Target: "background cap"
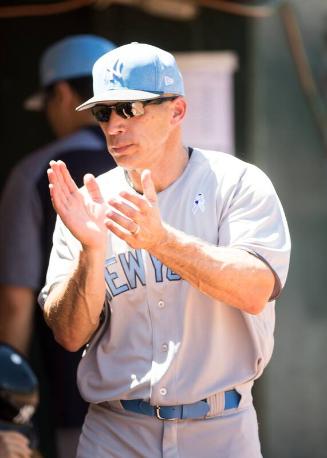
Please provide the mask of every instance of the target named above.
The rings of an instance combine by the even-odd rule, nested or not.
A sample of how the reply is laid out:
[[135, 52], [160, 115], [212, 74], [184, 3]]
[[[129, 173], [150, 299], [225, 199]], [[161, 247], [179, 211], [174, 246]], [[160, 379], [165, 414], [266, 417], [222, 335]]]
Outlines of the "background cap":
[[159, 97], [163, 95], [184, 95], [184, 88], [182, 76], [177, 66], [174, 56], [168, 52], [154, 46], [141, 43], [135, 42], [119, 47], [107, 53], [98, 59], [94, 65], [93, 70], [93, 84], [94, 96], [75, 109], [79, 111], [90, 108], [96, 104], [120, 101], [145, 100]]
[[[116, 47], [113, 43], [104, 38], [88, 34], [69, 36], [55, 43], [45, 50], [41, 58], [39, 69], [40, 76], [40, 84], [43, 89], [57, 81], [64, 80], [92, 75], [92, 69], [95, 62], [99, 57]], [[31, 110], [39, 110], [43, 108], [44, 104], [44, 92], [41, 91], [27, 99], [24, 104], [25, 108]]]
[[0, 420], [20, 424], [28, 423], [35, 410], [39, 400], [38, 381], [30, 365], [26, 358], [10, 345], [0, 342], [0, 365], [1, 369], [0, 374]]

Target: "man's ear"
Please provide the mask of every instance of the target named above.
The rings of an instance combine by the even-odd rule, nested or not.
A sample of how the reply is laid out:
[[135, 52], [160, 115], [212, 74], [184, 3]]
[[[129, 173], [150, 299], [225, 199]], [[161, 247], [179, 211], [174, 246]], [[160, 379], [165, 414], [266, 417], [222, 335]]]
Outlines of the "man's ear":
[[176, 125], [180, 123], [184, 118], [186, 113], [187, 105], [185, 100], [183, 97], [179, 97], [172, 102], [173, 106], [172, 118], [172, 123]]

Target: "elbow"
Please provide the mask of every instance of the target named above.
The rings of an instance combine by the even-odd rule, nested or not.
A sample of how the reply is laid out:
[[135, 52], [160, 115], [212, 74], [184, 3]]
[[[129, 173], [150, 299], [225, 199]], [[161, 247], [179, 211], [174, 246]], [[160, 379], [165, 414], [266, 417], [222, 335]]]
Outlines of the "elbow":
[[97, 325], [87, 329], [82, 332], [78, 330], [72, 328], [64, 330], [60, 327], [60, 328], [56, 327], [52, 329], [56, 342], [60, 345], [66, 350], [70, 352], [77, 352], [87, 344], [98, 327], [98, 323]]
[[86, 343], [86, 341], [79, 339], [73, 338], [72, 336], [62, 335], [59, 333], [54, 332], [54, 337], [57, 343], [61, 346], [66, 350], [70, 352], [76, 352], [80, 350]]
[[251, 289], [247, 290], [252, 292], [247, 296], [247, 303], [245, 307], [245, 311], [250, 314], [254, 315], [258, 315], [263, 311], [273, 294], [275, 289], [275, 277], [271, 270], [265, 267], [261, 272], [261, 275], [257, 277], [257, 280], [251, 291]]
[[88, 341], [92, 333], [86, 334], [87, 330], [72, 326], [68, 323], [69, 319], [60, 319], [59, 315], [57, 312], [56, 307], [53, 306], [51, 302], [46, 303], [43, 312], [44, 318], [47, 324], [52, 331], [55, 341], [62, 347], [66, 350], [70, 352], [76, 352], [80, 350]]
[[[268, 301], [266, 298], [260, 298], [256, 295], [246, 296], [248, 297], [242, 297], [232, 298], [222, 301], [226, 304], [243, 312], [253, 315], [257, 315], [261, 313], [265, 307]], [[220, 301], [222, 299], [216, 298]]]
[[70, 352], [77, 352], [88, 343], [93, 334], [98, 327], [99, 323], [91, 328], [85, 329], [83, 330], [74, 328], [67, 326], [63, 326], [62, 324], [50, 319], [45, 314], [46, 321], [48, 325], [51, 329], [55, 340], [58, 344], [66, 350]]
[[264, 309], [269, 301], [273, 293], [273, 286], [270, 281], [265, 285], [261, 285], [263, 286], [252, 293], [247, 299], [247, 301], [244, 307], [244, 311], [252, 315], [257, 315], [261, 313]]
[[261, 313], [265, 307], [268, 301], [266, 300], [257, 300], [257, 299], [246, 305], [245, 306], [243, 310], [244, 311], [252, 315], [257, 315]]

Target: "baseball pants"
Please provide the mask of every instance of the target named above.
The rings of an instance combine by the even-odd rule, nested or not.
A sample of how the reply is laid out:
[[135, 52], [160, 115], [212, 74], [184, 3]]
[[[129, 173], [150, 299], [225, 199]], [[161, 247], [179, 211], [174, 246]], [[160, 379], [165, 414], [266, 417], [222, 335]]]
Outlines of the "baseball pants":
[[82, 429], [76, 458], [262, 458], [259, 439], [257, 417], [252, 403], [248, 406], [227, 411], [220, 415], [204, 419], [163, 421], [142, 414], [125, 411], [119, 401], [97, 405], [91, 404]]

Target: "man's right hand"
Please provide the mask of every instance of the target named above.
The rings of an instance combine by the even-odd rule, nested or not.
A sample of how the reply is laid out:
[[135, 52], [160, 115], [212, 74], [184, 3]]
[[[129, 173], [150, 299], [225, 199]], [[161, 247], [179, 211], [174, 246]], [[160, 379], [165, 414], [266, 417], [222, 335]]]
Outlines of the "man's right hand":
[[104, 249], [106, 245], [107, 233], [108, 230], [104, 224], [105, 214], [107, 207], [104, 201], [97, 183], [94, 176], [90, 174], [85, 175], [84, 179], [85, 189], [79, 189], [70, 174], [64, 161], [51, 161], [48, 171], [49, 187], [52, 203], [55, 210], [71, 233], [80, 241], [84, 248], [91, 249]]
[[13, 431], [0, 431], [0, 458], [28, 458], [32, 457], [32, 451], [29, 446], [27, 438], [21, 434], [17, 432]]

